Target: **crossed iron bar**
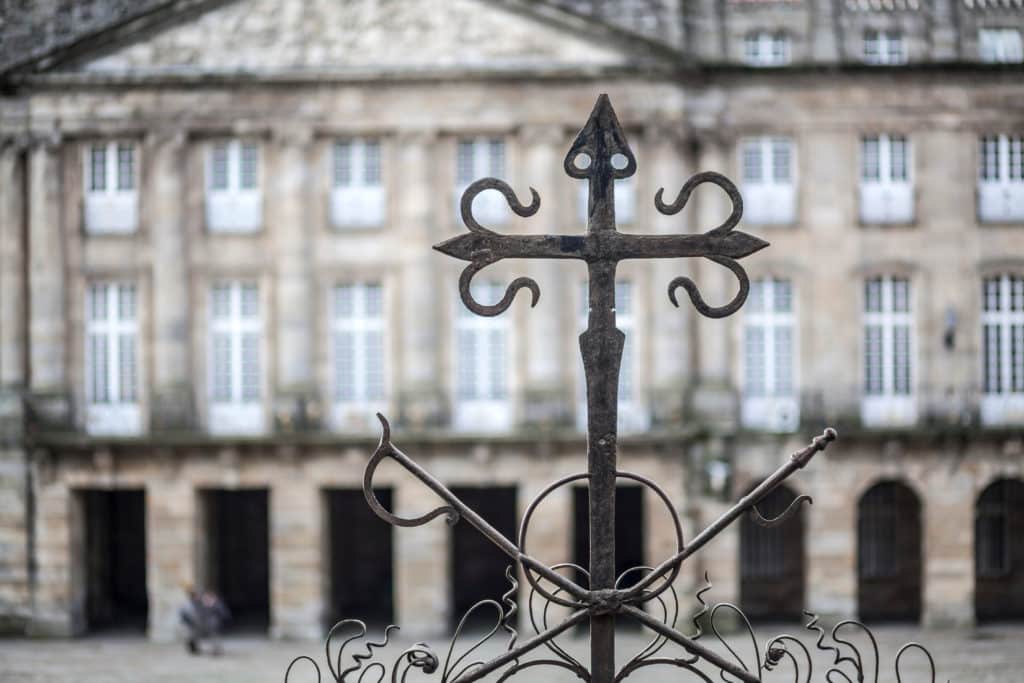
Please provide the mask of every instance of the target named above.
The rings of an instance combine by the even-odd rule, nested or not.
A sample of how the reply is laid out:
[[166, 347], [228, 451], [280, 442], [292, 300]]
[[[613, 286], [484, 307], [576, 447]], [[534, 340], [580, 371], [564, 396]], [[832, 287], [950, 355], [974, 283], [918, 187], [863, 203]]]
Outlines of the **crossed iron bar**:
[[[691, 278], [675, 277], [668, 286], [668, 298], [677, 306], [676, 290], [682, 287], [699, 313], [712, 318], [726, 317], [741, 308], [749, 291], [749, 278], [737, 261], [769, 245], [766, 241], [734, 229], [742, 214], [742, 200], [736, 186], [720, 173], [701, 172], [688, 179], [671, 205], [663, 202], [663, 188], [654, 195], [656, 209], [669, 216], [682, 211], [695, 187], [708, 182], [724, 190], [732, 202], [732, 212], [722, 224], [702, 234], [661, 236], [619, 233], [615, 224], [614, 182], [634, 175], [637, 164], [606, 94], [601, 96], [563, 161], [568, 176], [589, 181], [588, 222], [586, 235], [502, 235], [481, 225], [472, 214], [473, 199], [484, 190], [500, 191], [515, 214], [528, 218], [540, 209], [540, 195], [531, 187], [532, 202], [524, 207], [506, 182], [490, 177], [470, 184], [461, 199], [461, 216], [470, 231], [436, 245], [436, 250], [468, 262], [459, 279], [460, 298], [472, 312], [491, 317], [507, 311], [519, 289], [529, 289], [535, 306], [541, 291], [534, 280], [520, 276], [510, 283], [501, 300], [491, 306], [477, 302], [471, 291], [472, 278], [482, 269], [503, 259], [559, 258], [584, 260], [589, 270], [589, 327], [579, 336], [586, 378], [588, 417], [588, 471], [554, 481], [531, 502], [524, 514], [516, 543], [507, 538], [392, 443], [390, 425], [381, 414], [382, 437], [364, 472], [363, 488], [368, 504], [380, 518], [395, 526], [419, 526], [443, 515], [451, 525], [463, 518], [512, 559], [534, 591], [550, 603], [570, 608], [570, 616], [551, 628], [544, 619], [539, 627], [534, 619], [535, 635], [522, 642], [509, 622], [517, 609], [511, 597], [518, 584], [511, 572], [506, 572], [513, 589], [503, 596], [510, 610], [491, 600], [481, 601], [498, 609], [499, 624], [513, 635], [504, 653], [490, 660], [461, 665], [469, 651], [451, 663], [452, 651], [466, 618], [459, 625], [442, 672], [442, 683], [471, 683], [505, 666], [501, 681], [531, 665], [550, 664], [567, 668], [591, 683], [617, 683], [641, 666], [673, 663], [708, 681], [712, 680], [694, 667], [699, 658], [741, 681], [758, 683], [762, 673], [788, 656], [799, 672], [793, 638], [783, 635], [770, 642], [763, 666], [747, 667], [729, 645], [725, 645], [738, 664], [698, 642], [702, 628], [692, 637], [679, 632], [661, 596], [667, 589], [675, 598], [673, 584], [684, 562], [746, 512], [761, 526], [775, 526], [787, 520], [808, 497], [800, 496], [779, 516], [766, 520], [757, 509], [757, 504], [837, 437], [831, 428], [797, 452], [764, 481], [685, 545], [681, 525], [667, 494], [650, 479], [617, 469], [617, 394], [624, 335], [615, 325], [615, 273], [619, 260], [702, 256], [732, 271], [740, 288], [732, 300], [718, 308], [707, 304]], [[615, 484], [622, 477], [652, 489], [666, 506], [675, 528], [677, 552], [657, 566], [633, 568], [615, 576]], [[526, 552], [529, 525], [536, 507], [554, 490], [581, 479], [589, 481], [590, 572], [570, 564], [548, 566]], [[446, 504], [415, 518], [400, 518], [382, 506], [373, 492], [373, 475], [383, 459], [392, 458], [439, 496]], [[615, 617], [632, 617], [657, 634], [652, 643], [617, 672], [615, 666]], [[591, 655], [589, 671], [553, 642], [559, 634], [590, 619]], [[331, 662], [330, 639], [341, 626], [354, 623], [362, 631], [341, 646], [366, 634], [363, 623], [347, 620], [336, 625], [327, 639], [328, 663], [336, 680], [359, 670], [359, 681], [375, 666], [382, 681], [386, 668], [377, 662], [361, 667], [383, 643], [367, 643], [366, 654], [355, 654], [356, 666], [343, 671]], [[419, 643], [402, 653], [391, 674], [392, 682], [402, 681], [413, 666], [429, 673], [437, 669], [439, 660], [428, 647]], [[814, 617], [806, 628], [819, 633], [818, 648], [836, 652], [836, 663], [854, 662], [860, 671], [862, 659], [840, 658], [838, 648], [823, 645], [824, 633]], [[669, 640], [679, 645], [692, 657], [681, 659], [652, 657]], [[544, 644], [562, 660], [531, 660], [521, 664], [519, 658]], [[590, 579], [588, 589], [556, 571], [569, 566]], [[641, 607], [657, 600], [665, 615], [664, 623]], [[713, 623], [716, 610], [726, 605], [743, 617], [738, 608], [722, 603], [709, 611], [701, 596], [705, 589], [696, 595]], [[639, 570], [647, 572], [632, 586], [620, 587], [626, 574]], [[786, 649], [786, 639], [792, 639], [794, 651]], [[542, 586], [542, 579], [556, 587], [552, 590]]]

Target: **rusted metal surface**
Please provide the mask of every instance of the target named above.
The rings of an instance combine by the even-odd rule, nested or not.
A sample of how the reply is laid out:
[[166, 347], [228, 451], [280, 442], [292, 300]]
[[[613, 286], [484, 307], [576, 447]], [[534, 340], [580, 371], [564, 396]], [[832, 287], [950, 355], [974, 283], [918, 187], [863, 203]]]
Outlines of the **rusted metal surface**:
[[[366, 468], [363, 486], [367, 501], [376, 514], [396, 527], [418, 526], [443, 516], [449, 524], [468, 523], [509, 556], [512, 565], [506, 574], [511, 587], [503, 602], [485, 600], [473, 606], [458, 626], [444, 662], [422, 643], [404, 652], [390, 668], [372, 659], [372, 650], [387, 642], [367, 643], [367, 653], [354, 656], [354, 667], [341, 671], [341, 652], [332, 658], [329, 641], [340, 629], [353, 627], [357, 633], [344, 644], [366, 635], [363, 623], [349, 619], [338, 624], [328, 638], [328, 666], [336, 681], [360, 678], [375, 666], [375, 675], [401, 681], [413, 667], [429, 674], [440, 670], [442, 683], [471, 683], [494, 672], [500, 681], [532, 667], [553, 666], [567, 669], [586, 682], [613, 683], [648, 665], [678, 666], [701, 680], [712, 681], [705, 669], [716, 668], [722, 679], [758, 683], [763, 672], [790, 661], [797, 681], [810, 680], [809, 657], [806, 666], [798, 648], [807, 648], [791, 635], [770, 640], [760, 661], [747, 661], [722, 640], [716, 620], [719, 614], [734, 613], [756, 639], [740, 609], [725, 602], [709, 608], [702, 598], [710, 584], [697, 593], [701, 617], [706, 615], [719, 646], [710, 645], [696, 617], [693, 636], [676, 629], [679, 605], [673, 583], [684, 562], [744, 514], [765, 527], [783, 524], [809, 497], [801, 496], [776, 518], [766, 520], [756, 506], [837, 437], [831, 428], [788, 458], [777, 470], [686, 544], [673, 502], [653, 480], [617, 469], [617, 392], [624, 336], [615, 326], [615, 272], [622, 259], [704, 257], [732, 271], [740, 287], [733, 300], [719, 306], [708, 305], [691, 279], [679, 277], [668, 283], [668, 297], [677, 306], [676, 289], [683, 288], [698, 312], [713, 319], [731, 315], [743, 305], [750, 283], [738, 260], [768, 246], [765, 241], [735, 229], [742, 215], [742, 200], [735, 184], [716, 172], [699, 173], [686, 181], [672, 203], [665, 204], [663, 188], [653, 198], [657, 210], [670, 216], [682, 210], [696, 187], [707, 182], [721, 188], [733, 203], [730, 215], [722, 224], [702, 234], [663, 236], [618, 233], [615, 219], [614, 182], [634, 175], [637, 163], [606, 95], [602, 96], [564, 159], [566, 174], [589, 182], [588, 225], [585, 235], [503, 235], [481, 225], [473, 215], [473, 199], [486, 189], [501, 192], [514, 214], [528, 218], [540, 209], [540, 195], [531, 188], [531, 204], [523, 205], [505, 182], [492, 178], [479, 179], [466, 190], [461, 201], [461, 216], [469, 231], [434, 247], [443, 253], [468, 262], [458, 281], [462, 302], [477, 315], [496, 316], [507, 310], [519, 290], [528, 289], [535, 306], [541, 290], [534, 280], [520, 276], [510, 283], [500, 301], [486, 305], [474, 300], [470, 287], [475, 274], [502, 259], [573, 258], [586, 262], [589, 274], [589, 325], [579, 338], [585, 372], [588, 416], [586, 472], [564, 477], [545, 488], [526, 508], [517, 540], [507, 538], [391, 442], [390, 424], [381, 414], [382, 438]], [[615, 489], [618, 479], [629, 479], [651, 490], [665, 506], [675, 528], [677, 551], [655, 567], [635, 567], [615, 576]], [[536, 507], [556, 489], [584, 480], [589, 486], [589, 569], [566, 563], [549, 567], [527, 553], [528, 531]], [[373, 476], [386, 457], [396, 461], [445, 503], [415, 518], [400, 518], [382, 506], [373, 493]], [[510, 634], [505, 653], [489, 661], [467, 661], [474, 647], [456, 657], [452, 652], [470, 614], [482, 609], [495, 610], [495, 625], [483, 641], [503, 630]], [[615, 660], [615, 621], [621, 617], [635, 620], [655, 633], [648, 647], [618, 669]], [[815, 616], [806, 627], [818, 636], [817, 647], [835, 652], [835, 665], [824, 678], [837, 681], [843, 666], [854, 669], [856, 680], [865, 680], [860, 652], [832, 630], [835, 646], [827, 645]], [[590, 624], [590, 668], [558, 646], [557, 636], [588, 619]], [[533, 635], [521, 641], [513, 620], [519, 608], [512, 599], [520, 572], [531, 588], [526, 602]], [[554, 625], [547, 623], [551, 603], [569, 608], [569, 616]], [[683, 650], [675, 657], [655, 656], [671, 641]], [[526, 655], [543, 646], [556, 657], [524, 660]], [[852, 648], [853, 655], [841, 653], [842, 646]]]

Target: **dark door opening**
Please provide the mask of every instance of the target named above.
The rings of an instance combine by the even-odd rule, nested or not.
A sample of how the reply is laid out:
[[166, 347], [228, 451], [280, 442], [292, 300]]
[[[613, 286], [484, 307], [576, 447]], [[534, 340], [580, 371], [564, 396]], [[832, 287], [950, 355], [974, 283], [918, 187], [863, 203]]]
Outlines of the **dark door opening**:
[[84, 510], [85, 588], [86, 626], [89, 631], [116, 630], [145, 631], [147, 625], [148, 603], [146, 571], [145, 495], [143, 490], [90, 490], [81, 492]]
[[[334, 489], [325, 491], [328, 519], [327, 523], [329, 570], [329, 582], [328, 627], [342, 619], [353, 618], [378, 626], [393, 623], [393, 582], [392, 527], [376, 516], [367, 504], [362, 489], [345, 490]], [[376, 489], [376, 497], [386, 509], [393, 509], [391, 489]]]
[[[496, 601], [506, 609], [501, 597], [512, 588], [505, 575], [512, 561], [508, 556], [478, 531], [463, 520], [452, 528], [450, 567], [452, 605], [451, 622], [455, 627], [470, 608], [480, 600], [489, 599]], [[453, 493], [507, 538], [515, 540], [517, 533], [517, 492], [515, 487], [453, 487]], [[467, 622], [467, 627], [474, 629], [491, 628], [496, 622], [497, 612], [490, 608], [480, 608]]]
[[[794, 516], [778, 526], [768, 528], [760, 526], [747, 515], [742, 518], [740, 529], [740, 602], [745, 613], [751, 620], [800, 620], [804, 602], [804, 524], [802, 507]], [[782, 485], [756, 506], [763, 516], [770, 519], [784, 512], [796, 497], [793, 491]]]
[[218, 490], [203, 491], [203, 510], [205, 526], [204, 584], [198, 588], [214, 590], [222, 599], [232, 614], [226, 626], [226, 631], [265, 631], [269, 625], [269, 554], [268, 493], [266, 489]]
[[[645, 565], [645, 543], [646, 529], [643, 505], [643, 489], [638, 486], [617, 486], [615, 497], [616, 519], [616, 541], [615, 545], [616, 561], [616, 577], [621, 576], [626, 570]], [[589, 489], [584, 486], [575, 486], [573, 491], [574, 537], [574, 563], [589, 572]], [[619, 586], [624, 588], [631, 586], [643, 578], [644, 572], [637, 571], [629, 573]], [[577, 578], [580, 586], [588, 586], [589, 582], [582, 576]]]
[[914, 492], [904, 485], [894, 482], [883, 482], [874, 486], [862, 496], [858, 506], [858, 605], [860, 619], [867, 621], [918, 621], [921, 613], [922, 592], [921, 525], [920, 504]]
[[990, 484], [978, 498], [975, 519], [975, 609], [977, 621], [1012, 620], [1024, 619], [1024, 481], [1005, 479]]

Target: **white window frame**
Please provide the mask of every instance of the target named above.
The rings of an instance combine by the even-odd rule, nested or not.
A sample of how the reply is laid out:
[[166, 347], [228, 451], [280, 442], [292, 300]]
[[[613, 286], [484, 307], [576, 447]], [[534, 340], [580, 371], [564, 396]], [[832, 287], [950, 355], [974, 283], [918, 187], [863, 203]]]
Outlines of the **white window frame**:
[[[739, 167], [744, 199], [744, 221], [755, 224], [776, 225], [788, 225], [796, 222], [796, 185], [797, 159], [795, 142], [787, 136], [760, 136], [741, 139], [739, 146]], [[788, 178], [778, 178], [775, 166], [775, 154], [784, 149], [788, 157]], [[759, 171], [757, 179], [748, 176], [747, 160], [749, 155], [756, 152], [759, 158]]]
[[782, 66], [791, 63], [791, 41], [789, 35], [784, 32], [754, 31], [745, 35], [743, 41], [743, 61], [748, 65], [761, 67]]
[[981, 27], [978, 34], [978, 52], [980, 61], [988, 63], [1019, 63], [1024, 62], [1024, 40], [1019, 29], [1011, 27]]
[[[208, 293], [208, 401], [209, 431], [214, 434], [261, 434], [266, 430], [265, 400], [265, 359], [262, 288], [256, 280], [222, 280], [212, 284]], [[255, 336], [257, 386], [258, 396], [245, 396], [243, 388], [243, 340], [249, 335]], [[230, 362], [228, 376], [228, 397], [217, 396], [217, 374], [220, 370], [216, 362], [216, 350], [217, 335], [227, 335]], [[222, 287], [228, 290], [228, 311], [226, 316], [217, 316], [215, 300], [217, 289]], [[256, 311], [254, 315], [243, 314], [243, 290], [255, 289]]]
[[[915, 218], [913, 168], [913, 147], [908, 137], [904, 135], [879, 134], [861, 137], [860, 154], [860, 217], [862, 222], [868, 224], [911, 224]], [[901, 143], [903, 150], [903, 178], [897, 177], [894, 151]], [[869, 173], [868, 146], [876, 145], [875, 173]]]
[[[616, 326], [625, 336], [619, 376], [617, 430], [621, 434], [642, 432], [650, 426], [650, 416], [641, 399], [638, 382], [639, 370], [638, 355], [635, 351], [637, 320], [637, 300], [635, 283], [627, 279], [618, 279], [615, 286], [616, 316]], [[586, 431], [588, 418], [585, 373], [582, 359], [578, 363], [576, 426], [579, 431]], [[587, 329], [589, 322], [589, 297], [588, 284], [585, 280], [579, 285], [578, 328], [580, 334]]]
[[1024, 135], [991, 134], [982, 136], [979, 140], [978, 209], [978, 217], [981, 222], [1024, 222]]
[[[908, 277], [885, 275], [869, 278], [864, 282], [862, 314], [861, 384], [862, 388], [861, 409], [862, 423], [867, 426], [911, 426], [917, 419], [916, 383], [917, 367], [914, 294], [913, 282]], [[906, 361], [908, 365], [907, 392], [897, 391], [896, 332], [905, 329], [907, 336]], [[869, 330], [879, 329], [880, 386], [874, 388], [869, 385]], [[878, 281], [880, 288], [880, 311], [869, 311], [868, 288], [872, 281]], [[895, 310], [895, 281], [906, 282], [906, 311]]]
[[[385, 288], [380, 282], [336, 283], [331, 289], [329, 300], [330, 337], [328, 341], [331, 375], [332, 425], [339, 430], [366, 430], [373, 424], [372, 415], [385, 412], [388, 393], [386, 315]], [[339, 352], [342, 335], [350, 335], [352, 384], [348, 393], [343, 392]], [[347, 291], [352, 307], [347, 314], [340, 310], [340, 299]], [[373, 296], [378, 297], [377, 311], [371, 311], [370, 301]], [[372, 367], [374, 353], [379, 356], [376, 368]], [[370, 380], [373, 374], [379, 375], [379, 384]]]
[[[87, 289], [85, 299], [84, 369], [86, 408], [86, 429], [90, 434], [105, 435], [135, 435], [142, 432], [142, 419], [140, 400], [141, 371], [142, 365], [139, 344], [139, 299], [137, 286], [130, 282], [111, 281], [91, 283]], [[98, 371], [92, 351], [98, 342], [104, 357], [105, 369]], [[103, 382], [103, 396], [97, 395], [97, 378]]]
[[[383, 182], [382, 145], [378, 138], [346, 138], [333, 141], [331, 148], [331, 200], [330, 211], [332, 225], [336, 228], [380, 228], [386, 221], [386, 194]], [[347, 178], [342, 177], [342, 155], [348, 153]]]
[[[263, 170], [262, 147], [258, 141], [250, 139], [213, 140], [208, 146], [206, 154], [206, 218], [208, 231], [215, 233], [250, 233], [259, 231], [262, 226], [262, 176]], [[242, 162], [243, 150], [255, 150], [255, 186], [242, 187]], [[226, 148], [226, 187], [215, 187], [215, 157], [221, 147]]]
[[[138, 207], [139, 165], [138, 145], [130, 141], [116, 140], [86, 144], [83, 153], [84, 224], [86, 232], [96, 234], [125, 234], [134, 232], [138, 229], [139, 211]], [[94, 189], [93, 167], [92, 162], [94, 151], [103, 150], [104, 168], [103, 189]], [[120, 153], [126, 150], [131, 158], [128, 188], [121, 172]]]
[[[456, 222], [461, 224], [461, 198], [468, 186], [477, 180], [486, 177], [493, 177], [504, 179], [507, 173], [508, 147], [503, 136], [462, 137], [456, 140], [455, 177], [454, 203]], [[495, 190], [487, 190], [477, 195], [473, 203], [473, 213], [477, 220], [486, 227], [505, 224], [509, 221], [510, 211], [503, 195]], [[472, 162], [463, 174], [462, 149], [472, 149]], [[495, 149], [500, 149], [500, 159], [495, 159]]]
[[[981, 414], [982, 422], [987, 425], [1019, 424], [1024, 422], [1024, 275], [1005, 274], [984, 278], [982, 285], [981, 341], [982, 381]], [[990, 338], [988, 328], [994, 329], [995, 334]]]
[[[501, 432], [509, 430], [513, 423], [511, 374], [511, 362], [513, 358], [511, 326], [506, 314], [495, 316], [480, 316], [467, 309], [462, 302], [457, 300], [455, 306], [453, 377], [453, 429], [462, 432]], [[504, 295], [504, 287], [498, 283], [481, 281], [472, 285], [474, 299], [483, 303], [494, 303]], [[499, 386], [495, 387], [492, 369], [494, 361], [493, 335], [499, 335], [502, 347], [501, 351], [503, 368]], [[466, 396], [461, 375], [467, 363], [471, 364], [474, 379], [472, 395]], [[462, 334], [472, 335], [477, 352], [471, 356], [462, 352]]]
[[872, 65], [899, 65], [908, 63], [907, 47], [905, 37], [902, 31], [895, 29], [866, 29], [863, 34], [862, 41], [862, 56], [865, 63]]
[[[799, 350], [795, 291], [791, 280], [768, 277], [752, 281], [747, 303], [743, 310], [743, 355], [742, 374], [743, 397], [741, 409], [741, 422], [746, 428], [783, 433], [795, 431], [799, 426]], [[762, 370], [760, 380], [762, 388], [755, 390], [749, 380], [753, 367], [750, 356], [755, 331], [761, 332], [760, 351]], [[779, 335], [783, 333], [789, 334], [789, 370], [789, 387], [781, 381], [784, 368], [780, 368]], [[776, 305], [781, 297], [785, 296], [788, 289], [788, 308]]]

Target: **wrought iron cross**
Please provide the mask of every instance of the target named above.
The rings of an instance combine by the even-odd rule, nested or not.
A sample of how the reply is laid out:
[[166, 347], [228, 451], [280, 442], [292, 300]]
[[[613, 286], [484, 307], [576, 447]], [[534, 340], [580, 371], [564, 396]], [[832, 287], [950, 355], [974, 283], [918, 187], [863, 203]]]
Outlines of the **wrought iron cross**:
[[[708, 307], [690, 278], [677, 278], [669, 284], [668, 295], [676, 306], [676, 287], [684, 287], [698, 310], [709, 317], [723, 317], [739, 309], [750, 288], [746, 274], [736, 261], [769, 245], [765, 241], [734, 229], [742, 213], [742, 200], [734, 184], [718, 173], [700, 173], [689, 180], [671, 205], [663, 203], [663, 189], [654, 197], [657, 209], [668, 216], [682, 210], [695, 186], [710, 182], [724, 189], [732, 201], [732, 212], [723, 224], [703, 234], [662, 236], [621, 234], [616, 227], [614, 182], [634, 175], [637, 163], [607, 95], [602, 94], [565, 158], [564, 169], [571, 178], [586, 179], [589, 185], [587, 235], [502, 235], [481, 226], [472, 213], [472, 202], [478, 194], [491, 188], [502, 193], [515, 213], [526, 218], [538, 212], [540, 197], [531, 187], [532, 203], [523, 207], [507, 184], [495, 178], [480, 179], [468, 187], [461, 200], [461, 215], [470, 232], [450, 239], [436, 246], [437, 251], [471, 263], [462, 273], [459, 284], [462, 301], [472, 312], [490, 317], [506, 311], [519, 288], [531, 289], [533, 306], [539, 299], [539, 286], [531, 279], [521, 277], [509, 285], [502, 300], [493, 305], [483, 305], [474, 300], [470, 287], [473, 276], [485, 267], [505, 258], [556, 258], [585, 260], [589, 275], [589, 325], [579, 338], [585, 372], [588, 419], [587, 441], [589, 485], [590, 590], [613, 601], [617, 599], [615, 549], [615, 493], [617, 474], [617, 391], [625, 335], [616, 328], [615, 285], [617, 264], [624, 259], [706, 257], [731, 269], [739, 278], [740, 290], [732, 302], [719, 308]], [[615, 611], [591, 614], [591, 676], [594, 681], [613, 681]]]

